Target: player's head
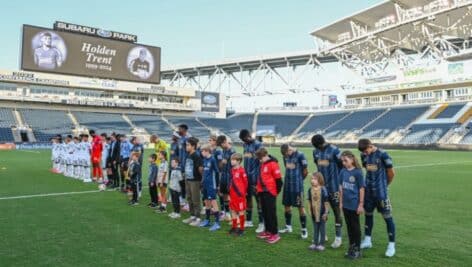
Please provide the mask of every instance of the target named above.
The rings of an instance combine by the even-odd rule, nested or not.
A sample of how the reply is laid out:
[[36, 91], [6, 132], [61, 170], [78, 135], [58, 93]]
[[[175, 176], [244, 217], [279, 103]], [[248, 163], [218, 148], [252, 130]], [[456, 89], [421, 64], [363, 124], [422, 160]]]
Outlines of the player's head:
[[212, 147], [216, 147], [217, 145], [217, 135], [211, 134], [209, 138], [209, 143]]
[[135, 136], [132, 137], [130, 142], [134, 145], [136, 145], [140, 143], [139, 140], [140, 139]]
[[73, 139], [72, 135], [67, 135], [66, 137], [66, 141], [67, 143], [71, 142], [72, 138]]
[[52, 43], [52, 35], [48, 32], [44, 32], [46, 33], [42, 33], [40, 37], [41, 44], [44, 46], [46, 46], [50, 47]]
[[106, 133], [102, 133], [101, 135], [100, 133], [100, 136], [103, 142], [104, 141], [105, 142], [107, 138], [107, 134]]
[[324, 177], [322, 173], [320, 172], [313, 172], [311, 180], [311, 185], [314, 186], [324, 186]]
[[88, 137], [90, 137], [86, 134], [82, 134], [82, 141], [84, 142], [88, 142]]
[[259, 148], [255, 153], [255, 154], [257, 158], [260, 161], [264, 162], [267, 158], [269, 154], [268, 153], [267, 149], [263, 147]]
[[231, 164], [233, 167], [237, 167], [240, 166], [241, 163], [243, 158], [242, 159], [242, 155], [239, 153], [235, 153], [231, 155]]
[[131, 155], [131, 160], [137, 161], [139, 159], [140, 153], [138, 152], [132, 152]]
[[372, 143], [369, 139], [360, 139], [358, 142], [358, 150], [362, 153], [368, 155], [372, 153], [374, 149], [374, 147]]
[[178, 127], [178, 133], [182, 136], [186, 134], [188, 130], [188, 126], [185, 124], [180, 124]]
[[78, 143], [79, 141], [79, 137], [78, 136], [74, 136], [73, 139], [74, 143]]
[[118, 140], [120, 140], [122, 142], [126, 140], [126, 135], [124, 134], [119, 134], [118, 136], [117, 134]]
[[199, 140], [198, 139], [194, 137], [191, 137], [187, 140], [186, 145], [186, 150], [188, 153], [192, 153], [192, 152], [196, 151], [198, 144]]
[[139, 52], [139, 57], [140, 61], [145, 61], [146, 57], [147, 57], [147, 53], [146, 49], [141, 49]]
[[155, 143], [159, 142], [159, 136], [155, 134], [151, 135], [150, 139], [150, 143]]
[[242, 129], [239, 134], [239, 136], [240, 140], [244, 142], [245, 143], [250, 143], [252, 140], [251, 134], [249, 130], [247, 129]]
[[231, 140], [229, 139], [224, 135], [219, 135], [221, 136], [218, 136], [216, 141], [217, 145], [224, 149], [227, 149], [231, 147]]
[[360, 165], [358, 160], [354, 154], [350, 151], [348, 150], [341, 153], [341, 160], [343, 165], [346, 169], [355, 168], [361, 169], [361, 165]]
[[92, 137], [95, 137], [95, 131], [94, 130], [90, 130], [89, 133]]
[[281, 154], [285, 157], [290, 157], [293, 153], [295, 150], [296, 149], [288, 144], [282, 144], [280, 150], [281, 148]]
[[204, 144], [206, 145], [202, 145], [200, 149], [201, 153], [204, 158], [209, 158], [211, 155], [211, 145], [209, 144]]
[[109, 144], [110, 142], [111, 144], [112, 138], [111, 137], [106, 137], [105, 142]]
[[153, 163], [156, 162], [157, 158], [157, 155], [154, 153], [153, 153], [149, 156], [148, 161], [149, 163]]
[[176, 157], [175, 157], [171, 159], [171, 167], [173, 168], [177, 168], [179, 166], [179, 162], [180, 162], [178, 158]]
[[164, 149], [163, 151], [159, 151], [158, 156], [159, 159], [161, 160], [165, 160], [167, 157], [167, 153]]
[[317, 134], [312, 137], [311, 142], [314, 147], [318, 149], [322, 149], [325, 146], [326, 142], [323, 136], [319, 134]]

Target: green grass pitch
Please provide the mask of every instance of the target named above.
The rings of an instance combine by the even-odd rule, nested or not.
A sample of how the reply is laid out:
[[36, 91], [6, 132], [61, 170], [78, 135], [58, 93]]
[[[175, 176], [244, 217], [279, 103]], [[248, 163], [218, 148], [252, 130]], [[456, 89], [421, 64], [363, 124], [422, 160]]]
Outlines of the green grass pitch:
[[[307, 248], [311, 241], [299, 239], [299, 224], [297, 212], [293, 213], [294, 233], [282, 236], [282, 240], [273, 246], [256, 239], [253, 229], [249, 229], [243, 238], [229, 237], [226, 233], [229, 227], [226, 223], [220, 232], [210, 234], [207, 229], [198, 229], [173, 220], [146, 207], [148, 195], [145, 189], [140, 207], [128, 207], [126, 196], [117, 192], [97, 192], [17, 198], [9, 197], [55, 193], [78, 192], [97, 190], [96, 185], [82, 183], [50, 172], [50, 151], [41, 150], [37, 151], [0, 151], [0, 266], [316, 266], [472, 266], [472, 212], [470, 206], [472, 202], [472, 153], [462, 152], [411, 151], [390, 151], [396, 167], [397, 175], [390, 189], [394, 217], [397, 227], [397, 255], [390, 259], [383, 257], [387, 242], [386, 227], [380, 215], [376, 213], [373, 239], [375, 248], [364, 251], [361, 261], [350, 262], [343, 257], [347, 241], [345, 227], [343, 231], [343, 248], [336, 250], [329, 248], [323, 253], [310, 252]], [[333, 218], [331, 214], [327, 226], [330, 244], [334, 235]], [[279, 227], [283, 226], [283, 213], [281, 203], [278, 208]], [[302, 149], [312, 163], [310, 149]], [[271, 152], [280, 158], [277, 148]], [[144, 182], [146, 179], [147, 165], [144, 169]], [[316, 169], [311, 162], [310, 171]], [[312, 227], [309, 222], [310, 236]]]

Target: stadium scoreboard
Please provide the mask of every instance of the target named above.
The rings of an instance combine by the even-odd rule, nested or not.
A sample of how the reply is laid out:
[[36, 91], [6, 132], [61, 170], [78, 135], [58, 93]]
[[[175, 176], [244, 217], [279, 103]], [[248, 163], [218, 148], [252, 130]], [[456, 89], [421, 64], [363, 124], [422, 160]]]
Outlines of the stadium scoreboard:
[[21, 69], [25, 70], [99, 78], [160, 84], [161, 48], [136, 43], [138, 36], [129, 34], [103, 30], [96, 28], [60, 22], [56, 22], [53, 29], [27, 25], [23, 25], [22, 44]]

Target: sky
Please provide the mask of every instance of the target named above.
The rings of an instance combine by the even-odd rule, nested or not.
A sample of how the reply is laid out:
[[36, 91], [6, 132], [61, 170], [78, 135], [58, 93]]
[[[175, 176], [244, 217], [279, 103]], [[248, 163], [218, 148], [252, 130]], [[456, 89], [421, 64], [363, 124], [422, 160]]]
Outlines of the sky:
[[136, 34], [140, 43], [162, 47], [162, 66], [168, 66], [207, 62], [230, 58], [254, 56], [264, 54], [276, 54], [315, 48], [313, 40], [309, 34], [313, 30], [380, 2], [382, 0], [287, 0], [283, 1], [277, 0], [161, 0], [121, 1], [101, 0], [59, 1], [47, 0], [37, 1], [23, 0], [21, 1], [3, 1], [0, 19], [0, 27], [2, 35], [2, 52], [0, 52], [0, 69], [15, 70], [19, 68], [21, 29], [22, 24], [38, 25], [44, 27], [51, 27], [56, 20], [68, 22], [127, 33]]

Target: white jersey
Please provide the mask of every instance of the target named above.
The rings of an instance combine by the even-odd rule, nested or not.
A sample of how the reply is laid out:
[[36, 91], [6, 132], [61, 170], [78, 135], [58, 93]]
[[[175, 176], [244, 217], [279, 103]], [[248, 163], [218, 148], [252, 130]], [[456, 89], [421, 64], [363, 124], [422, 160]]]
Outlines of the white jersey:
[[51, 160], [54, 161], [57, 159], [58, 159], [59, 148], [59, 144], [55, 143], [52, 144], [51, 155]]
[[91, 144], [88, 142], [81, 142], [80, 144], [81, 150], [80, 148], [81, 154], [80, 158], [84, 165], [90, 165], [90, 158]]

